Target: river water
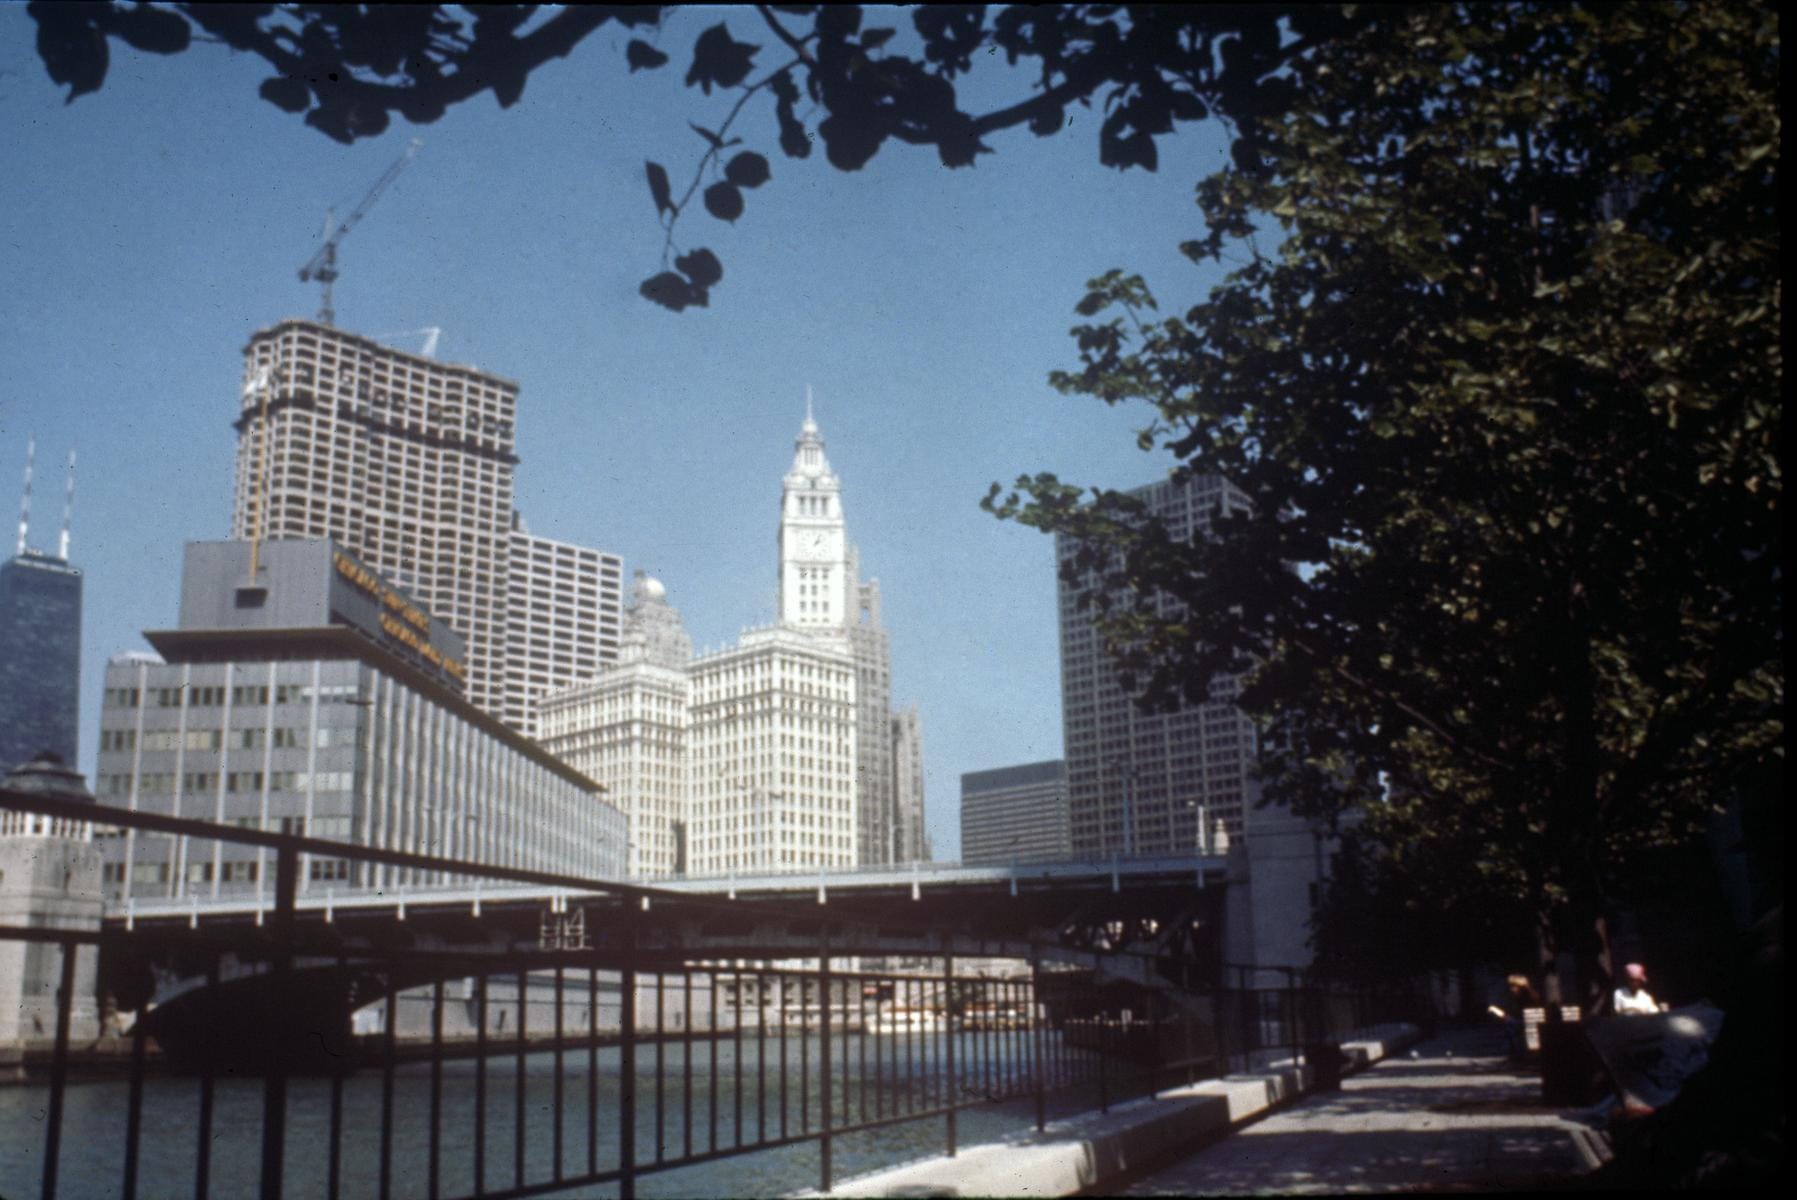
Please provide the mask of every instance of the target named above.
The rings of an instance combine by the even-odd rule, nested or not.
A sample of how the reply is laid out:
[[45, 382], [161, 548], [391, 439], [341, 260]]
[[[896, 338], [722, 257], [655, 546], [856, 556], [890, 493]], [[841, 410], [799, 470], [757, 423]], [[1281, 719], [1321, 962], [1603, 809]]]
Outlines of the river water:
[[[788, 1135], [819, 1124], [817, 1039], [769, 1039], [765, 1063], [749, 1040], [738, 1050], [728, 1039], [718, 1043], [714, 1106], [712, 1043], [694, 1042], [690, 1064], [680, 1042], [662, 1047], [659, 1107], [655, 1045], [637, 1047], [637, 1167], [780, 1136], [782, 1107]], [[940, 1038], [849, 1034], [832, 1040], [838, 1124], [935, 1106], [944, 1092]], [[72, 1084], [65, 1093], [58, 1195], [86, 1199], [120, 1194], [128, 1089], [123, 1080]], [[1034, 1124], [1025, 1039], [957, 1037], [957, 1057], [964, 1065], [956, 1091], [974, 1103], [957, 1116], [962, 1147], [1024, 1132]], [[637, 1194], [646, 1197], [775, 1196], [818, 1185], [820, 1153], [816, 1141], [638, 1175]], [[193, 1196], [201, 1086], [195, 1078], [150, 1077], [144, 1082], [139, 1197]], [[590, 1086], [587, 1050], [568, 1051], [562, 1061], [563, 1177], [588, 1170], [588, 1086], [594, 1094], [598, 1170], [618, 1163], [619, 1051], [601, 1048]], [[259, 1185], [262, 1087], [258, 1079], [220, 1076], [215, 1082], [209, 1194], [226, 1198], [254, 1196]], [[285, 1191], [294, 1198], [325, 1197], [330, 1124], [330, 1081], [298, 1078], [289, 1084]], [[48, 1088], [0, 1087], [0, 1198], [36, 1197], [40, 1194]], [[430, 1065], [410, 1064], [395, 1070], [391, 1183], [395, 1198], [429, 1194]], [[463, 1058], [443, 1063], [438, 1171], [443, 1195], [475, 1195], [476, 1061]], [[374, 1197], [379, 1186], [382, 1079], [379, 1071], [363, 1071], [342, 1082], [342, 1196]], [[946, 1119], [939, 1115], [834, 1138], [834, 1179], [944, 1152]], [[485, 1182], [489, 1191], [514, 1186], [517, 1168], [517, 1056], [488, 1056], [485, 1072]], [[523, 1165], [526, 1185], [554, 1178], [555, 1054], [543, 1051], [525, 1056]], [[1091, 1083], [1056, 1093], [1054, 1113], [1096, 1105], [1097, 1087]], [[1092, 1061], [1050, 1046], [1050, 1061], [1076, 1075]], [[591, 1185], [543, 1193], [558, 1196], [615, 1196], [616, 1185]], [[782, 1057], [788, 1070], [784, 1107], [778, 1079]], [[925, 1061], [926, 1039], [938, 1061]]]

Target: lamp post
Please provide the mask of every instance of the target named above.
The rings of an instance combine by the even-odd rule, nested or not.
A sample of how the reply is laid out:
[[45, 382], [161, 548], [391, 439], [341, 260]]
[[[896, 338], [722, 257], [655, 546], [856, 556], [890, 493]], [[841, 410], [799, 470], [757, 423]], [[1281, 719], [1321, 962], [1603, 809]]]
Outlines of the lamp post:
[[1201, 890], [1205, 885], [1205, 866], [1202, 860], [1209, 855], [1210, 849], [1207, 825], [1207, 808], [1203, 800], [1191, 800], [1186, 802], [1187, 807], [1195, 810], [1196, 819], [1195, 836], [1195, 848], [1200, 859], [1196, 873], [1198, 886]]
[[1133, 857], [1135, 853], [1135, 836], [1132, 787], [1136, 771], [1132, 760], [1126, 767], [1124, 758], [1117, 756], [1109, 761], [1118, 771], [1122, 781], [1123, 793], [1123, 835], [1124, 845], [1123, 852], [1125, 857]]

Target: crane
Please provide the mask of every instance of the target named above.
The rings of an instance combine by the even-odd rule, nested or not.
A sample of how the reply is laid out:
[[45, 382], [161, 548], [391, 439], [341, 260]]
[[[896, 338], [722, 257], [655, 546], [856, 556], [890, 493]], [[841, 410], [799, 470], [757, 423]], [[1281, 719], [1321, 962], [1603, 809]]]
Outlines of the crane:
[[301, 282], [319, 281], [322, 285], [322, 296], [318, 320], [325, 325], [335, 324], [331, 287], [339, 274], [336, 264], [336, 251], [339, 243], [367, 213], [382, 193], [398, 176], [422, 147], [422, 140], [414, 137], [400, 157], [390, 165], [346, 218], [333, 229], [334, 214], [328, 215], [323, 243], [310, 260], [298, 270]]

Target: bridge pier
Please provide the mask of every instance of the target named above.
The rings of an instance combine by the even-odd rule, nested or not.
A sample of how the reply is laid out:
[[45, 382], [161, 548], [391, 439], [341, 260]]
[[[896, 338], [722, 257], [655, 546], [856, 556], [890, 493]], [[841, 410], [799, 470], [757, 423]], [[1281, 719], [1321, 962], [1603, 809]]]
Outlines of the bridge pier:
[[[100, 929], [102, 914], [99, 850], [89, 842], [66, 837], [46, 836], [25, 837], [0, 835], [0, 925], [91, 934]], [[0, 1063], [16, 1064], [27, 1049], [46, 1050], [56, 1031], [62, 950], [52, 942], [0, 941]], [[100, 1015], [95, 1002], [96, 952], [90, 945], [77, 949], [69, 1036], [75, 1044], [90, 1041], [100, 1033]]]

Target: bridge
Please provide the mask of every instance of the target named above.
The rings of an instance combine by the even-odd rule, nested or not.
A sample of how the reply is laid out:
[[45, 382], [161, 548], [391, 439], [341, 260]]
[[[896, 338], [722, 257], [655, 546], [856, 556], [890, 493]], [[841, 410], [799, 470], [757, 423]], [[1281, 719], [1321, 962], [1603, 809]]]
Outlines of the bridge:
[[[124, 1196], [208, 1190], [221, 1075], [261, 1079], [261, 1153], [242, 1191], [343, 1193], [345, 1172], [390, 1194], [525, 1196], [610, 1184], [629, 1197], [639, 1177], [775, 1147], [815, 1144], [820, 1186], [830, 1188], [835, 1140], [847, 1133], [935, 1120], [952, 1154], [960, 1115], [968, 1106], [1019, 1103], [1042, 1123], [1053, 1105], [1102, 1105], [1125, 1093], [1213, 1073], [1274, 1047], [1298, 1048], [1372, 1016], [1362, 1001], [1305, 985], [1294, 973], [1256, 974], [1224, 963], [1220, 935], [1228, 892], [1220, 859], [1189, 856], [995, 867], [912, 866], [838, 873], [630, 882], [578, 879], [0, 791], [0, 810], [264, 847], [275, 860], [273, 893], [262, 898], [114, 903], [93, 926], [0, 925], [0, 940], [58, 946], [42, 1195], [55, 1196], [79, 961], [94, 958], [97, 989], [133, 1014], [117, 1153]], [[194, 1176], [181, 1183], [146, 1174], [144, 1080], [155, 1062], [199, 1080]], [[407, 868], [460, 882], [392, 891], [299, 894], [300, 863], [309, 854]], [[289, 1093], [329, 1109], [314, 1158], [289, 1161]], [[378, 1121], [346, 1122], [345, 1088], [379, 1073]], [[429, 1135], [416, 1147], [394, 1133], [402, 1075]], [[1008, 977], [970, 977], [968, 957], [1015, 959]], [[473, 1077], [446, 1088], [446, 1063], [471, 1060]]]
[[[1121, 921], [1170, 923], [1184, 909], [1214, 918], [1225, 895], [1225, 860], [1191, 854], [988, 866], [925, 864], [829, 871], [662, 879], [621, 884], [593, 881], [582, 887], [483, 881], [295, 894], [294, 917], [364, 930], [389, 922], [404, 922], [417, 938], [426, 930], [440, 946], [489, 943], [491, 930], [504, 930], [512, 940], [533, 928], [544, 943], [570, 927], [615, 920], [619, 906], [634, 902], [646, 914], [661, 905], [685, 926], [676, 946], [687, 953], [737, 951], [731, 957], [805, 957], [817, 948], [810, 930], [823, 916], [838, 924], [837, 953], [879, 956], [936, 955], [948, 948], [957, 955], [1026, 958], [1035, 950], [1088, 963]], [[114, 899], [107, 904], [105, 924], [128, 931], [262, 923], [276, 908], [274, 896], [252, 894]], [[756, 931], [753, 947], [720, 926], [742, 926], [725, 914], [746, 918]]]

